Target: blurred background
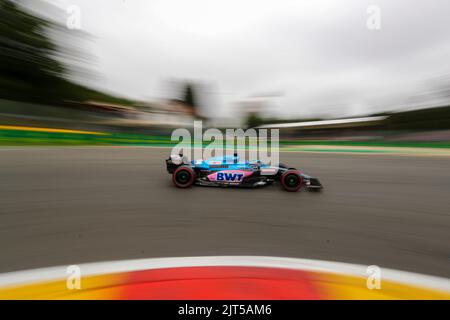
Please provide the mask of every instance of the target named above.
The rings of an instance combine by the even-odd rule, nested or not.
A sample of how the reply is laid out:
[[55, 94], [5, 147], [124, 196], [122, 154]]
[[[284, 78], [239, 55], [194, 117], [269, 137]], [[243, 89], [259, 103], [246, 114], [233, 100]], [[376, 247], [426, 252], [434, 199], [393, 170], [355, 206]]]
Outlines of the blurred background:
[[[450, 29], [447, 19], [450, 7], [446, 1], [434, 0], [432, 6], [422, 3], [378, 1], [375, 6], [366, 1], [288, 1], [278, 4], [268, 1], [233, 1], [212, 3], [204, 0], [182, 1], [63, 1], [17, 1], [1, 0], [1, 29], [0, 144], [60, 144], [169, 143], [165, 138], [175, 127], [191, 127], [194, 119], [202, 119], [206, 127], [262, 127], [280, 128], [282, 141], [295, 141], [300, 145], [314, 141], [323, 143], [365, 141], [369, 143], [418, 142], [442, 146], [450, 140], [450, 68], [448, 61], [450, 50]], [[25, 127], [79, 130], [104, 134], [88, 136], [67, 132], [36, 131]]]
[[[284, 0], [0, 0], [0, 252], [0, 272], [67, 264], [130, 258], [205, 255], [264, 255], [298, 257], [366, 264], [450, 277], [449, 157], [450, 153], [450, 2], [446, 0]], [[163, 163], [170, 151], [171, 146], [170, 135], [174, 128], [191, 128], [194, 120], [203, 120], [203, 128], [280, 128], [280, 161], [319, 178], [325, 188], [323, 193], [289, 193], [273, 188], [250, 190], [211, 188], [175, 189]]]

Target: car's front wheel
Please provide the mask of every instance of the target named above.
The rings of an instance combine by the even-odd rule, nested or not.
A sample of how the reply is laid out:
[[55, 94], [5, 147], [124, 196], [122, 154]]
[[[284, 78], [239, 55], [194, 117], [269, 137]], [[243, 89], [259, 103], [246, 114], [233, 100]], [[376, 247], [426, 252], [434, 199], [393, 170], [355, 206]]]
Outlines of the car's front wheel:
[[177, 187], [182, 188], [187, 188], [193, 185], [194, 184], [196, 175], [193, 169], [187, 166], [181, 166], [174, 171], [172, 178], [173, 182]]
[[280, 179], [280, 181], [283, 187], [286, 191], [295, 192], [300, 190], [302, 186], [303, 182], [303, 179], [298, 170], [288, 170], [287, 171], [283, 173]]

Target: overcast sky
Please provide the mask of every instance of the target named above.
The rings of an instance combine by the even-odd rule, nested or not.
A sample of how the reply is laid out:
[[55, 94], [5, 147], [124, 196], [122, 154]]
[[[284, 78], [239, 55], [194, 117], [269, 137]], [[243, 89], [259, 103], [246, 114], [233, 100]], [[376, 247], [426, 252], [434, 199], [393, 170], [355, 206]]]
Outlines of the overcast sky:
[[[346, 116], [414, 106], [424, 106], [443, 102], [433, 92], [442, 82], [450, 84], [450, 0], [444, 0], [227, 0], [48, 0], [62, 8], [75, 4], [81, 9], [81, 29], [93, 36], [88, 51], [97, 58], [92, 67], [101, 80], [94, 82], [96, 86], [131, 98], [153, 99], [169, 95], [167, 88], [170, 79], [191, 79], [208, 84], [208, 109], [216, 111], [216, 115], [229, 115], [235, 102], [254, 96], [269, 95], [267, 101], [279, 115], [313, 116]], [[380, 30], [370, 30], [367, 26], [369, 5], [377, 5], [381, 11]]]

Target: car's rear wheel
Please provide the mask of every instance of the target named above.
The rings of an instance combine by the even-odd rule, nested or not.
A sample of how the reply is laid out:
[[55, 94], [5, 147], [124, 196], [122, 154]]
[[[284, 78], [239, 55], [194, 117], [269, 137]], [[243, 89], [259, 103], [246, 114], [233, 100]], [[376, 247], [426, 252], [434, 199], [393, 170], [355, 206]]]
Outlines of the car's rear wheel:
[[172, 178], [173, 182], [177, 187], [182, 188], [187, 188], [193, 185], [194, 184], [196, 175], [193, 169], [187, 166], [181, 166], [174, 171]]
[[287, 170], [287, 171], [283, 173], [280, 179], [280, 181], [283, 187], [286, 191], [295, 192], [300, 190], [301, 188], [303, 183], [303, 179], [299, 171], [295, 170]]

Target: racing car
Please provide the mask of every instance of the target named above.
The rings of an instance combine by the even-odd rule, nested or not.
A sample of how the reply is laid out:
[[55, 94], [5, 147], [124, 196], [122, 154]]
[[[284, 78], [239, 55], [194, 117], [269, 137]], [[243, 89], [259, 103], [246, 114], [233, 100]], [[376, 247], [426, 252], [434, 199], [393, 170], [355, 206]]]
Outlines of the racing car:
[[203, 186], [242, 187], [254, 188], [272, 184], [274, 182], [280, 182], [281, 186], [287, 191], [293, 192], [298, 191], [303, 187], [309, 190], [321, 190], [323, 187], [319, 180], [304, 173], [297, 169], [286, 166], [281, 164], [277, 166], [271, 166], [258, 160], [252, 161], [240, 161], [237, 154], [220, 157], [213, 157], [206, 160], [201, 159], [189, 161], [183, 154], [172, 155], [166, 160], [167, 172], [172, 175], [172, 180], [175, 185], [180, 188], [188, 188], [195, 184]]

